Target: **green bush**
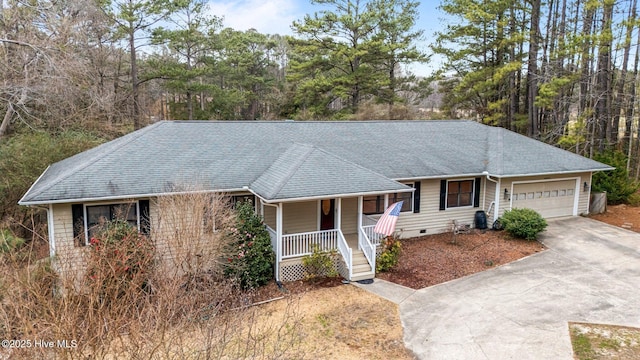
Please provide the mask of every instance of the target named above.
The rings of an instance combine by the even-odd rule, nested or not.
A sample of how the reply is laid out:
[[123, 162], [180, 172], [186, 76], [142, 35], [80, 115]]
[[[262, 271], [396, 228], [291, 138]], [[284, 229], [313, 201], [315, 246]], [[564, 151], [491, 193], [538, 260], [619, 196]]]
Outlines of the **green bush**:
[[333, 259], [335, 258], [337, 254], [335, 250], [329, 251], [322, 251], [318, 244], [312, 244], [312, 253], [303, 257], [302, 261], [305, 268], [307, 280], [318, 280], [324, 277], [336, 277], [338, 274], [335, 268]]
[[531, 209], [523, 208], [518, 208], [506, 211], [500, 219], [500, 221], [505, 230], [512, 236], [529, 240], [535, 240], [538, 234], [544, 230], [547, 226], [547, 224], [540, 214]]
[[386, 237], [381, 245], [383, 249], [376, 261], [376, 268], [377, 272], [384, 272], [388, 271], [397, 265], [401, 251], [401, 242], [394, 237], [388, 236], [390, 237]]
[[271, 240], [261, 217], [255, 213], [252, 203], [244, 202], [239, 204], [236, 210], [236, 225], [229, 235], [233, 238], [230, 242], [230, 247], [227, 252], [227, 263], [225, 267], [225, 275], [228, 277], [235, 277], [239, 280], [241, 288], [246, 289], [255, 288], [264, 285], [269, 281], [273, 279], [273, 272], [275, 260], [275, 256], [271, 246]]
[[117, 306], [119, 300], [127, 301], [147, 291], [149, 283], [149, 278], [153, 272], [155, 251], [151, 240], [147, 237], [139, 234], [137, 230], [123, 220], [116, 220], [105, 224], [90, 240], [90, 253], [87, 268], [87, 278], [92, 290], [98, 294], [102, 302]]
[[7, 253], [12, 251], [17, 248], [18, 248], [24, 244], [25, 240], [19, 237], [14, 236], [9, 230], [5, 229], [0, 231], [0, 253]]
[[640, 184], [630, 178], [626, 166], [627, 162], [627, 158], [625, 154], [619, 151], [609, 151], [594, 156], [594, 160], [596, 160], [616, 168], [611, 171], [606, 171], [594, 172], [592, 180], [592, 190], [596, 192], [607, 192], [607, 203], [611, 204], [630, 203], [630, 196], [638, 191]]

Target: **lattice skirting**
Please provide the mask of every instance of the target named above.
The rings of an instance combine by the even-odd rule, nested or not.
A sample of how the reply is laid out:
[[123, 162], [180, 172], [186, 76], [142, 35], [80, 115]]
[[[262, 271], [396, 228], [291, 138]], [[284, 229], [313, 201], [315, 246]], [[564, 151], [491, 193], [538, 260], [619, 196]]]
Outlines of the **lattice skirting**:
[[[289, 259], [284, 261], [280, 263], [280, 280], [284, 282], [289, 281], [295, 281], [305, 279], [307, 272], [304, 265], [302, 263], [302, 258], [297, 259]], [[345, 263], [340, 256], [333, 259], [334, 268], [343, 278], [348, 278], [348, 270]]]

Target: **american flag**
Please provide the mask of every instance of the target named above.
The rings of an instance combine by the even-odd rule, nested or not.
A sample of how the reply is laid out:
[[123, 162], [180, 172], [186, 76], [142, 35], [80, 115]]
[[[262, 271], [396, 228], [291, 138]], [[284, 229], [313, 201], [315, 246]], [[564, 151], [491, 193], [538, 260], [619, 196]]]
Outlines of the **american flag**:
[[393, 234], [401, 209], [402, 209], [403, 201], [399, 201], [389, 206], [382, 216], [380, 218], [376, 224], [374, 228], [374, 232], [387, 236]]

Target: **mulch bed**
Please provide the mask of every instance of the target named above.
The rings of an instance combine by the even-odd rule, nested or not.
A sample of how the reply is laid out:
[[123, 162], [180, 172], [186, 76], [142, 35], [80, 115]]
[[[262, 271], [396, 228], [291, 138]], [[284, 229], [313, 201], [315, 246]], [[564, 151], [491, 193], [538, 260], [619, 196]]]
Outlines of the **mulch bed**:
[[[508, 263], [543, 250], [544, 246], [536, 241], [527, 241], [510, 237], [506, 232], [489, 230], [484, 231], [472, 230], [470, 234], [457, 234], [454, 244], [452, 233], [446, 233], [401, 240], [402, 246], [402, 251], [398, 265], [389, 272], [379, 273], [377, 277], [415, 289], [419, 289], [448, 281]], [[342, 285], [342, 278], [329, 278], [317, 282], [301, 281], [287, 282], [283, 283], [283, 288], [279, 288], [275, 282], [271, 282], [255, 291], [253, 303], [274, 298], [303, 293], [315, 289]]]
[[402, 251], [398, 265], [389, 272], [377, 274], [377, 277], [415, 289], [419, 289], [448, 281], [485, 270], [517, 260], [545, 249], [543, 245], [538, 242], [512, 238], [506, 232], [489, 230], [483, 231], [474, 230], [469, 234], [458, 234], [454, 244], [452, 233], [432, 235], [402, 240]]

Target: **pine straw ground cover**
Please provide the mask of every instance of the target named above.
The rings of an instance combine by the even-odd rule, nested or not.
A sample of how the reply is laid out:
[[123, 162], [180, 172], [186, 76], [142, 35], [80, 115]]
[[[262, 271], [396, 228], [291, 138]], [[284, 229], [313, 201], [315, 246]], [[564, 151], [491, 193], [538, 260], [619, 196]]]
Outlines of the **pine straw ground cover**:
[[460, 234], [454, 239], [451, 233], [437, 234], [402, 240], [402, 251], [398, 265], [389, 272], [377, 274], [377, 277], [415, 289], [419, 289], [448, 281], [482, 271], [517, 260], [545, 249], [539, 242], [512, 238], [504, 231], [482, 230], [472, 230], [470, 234]]

